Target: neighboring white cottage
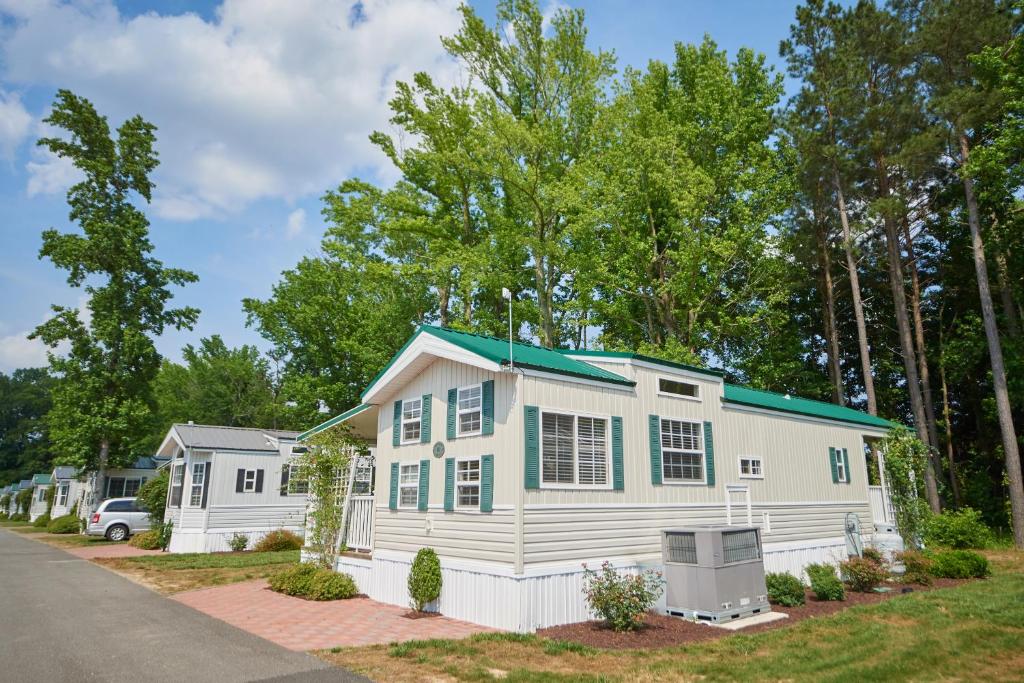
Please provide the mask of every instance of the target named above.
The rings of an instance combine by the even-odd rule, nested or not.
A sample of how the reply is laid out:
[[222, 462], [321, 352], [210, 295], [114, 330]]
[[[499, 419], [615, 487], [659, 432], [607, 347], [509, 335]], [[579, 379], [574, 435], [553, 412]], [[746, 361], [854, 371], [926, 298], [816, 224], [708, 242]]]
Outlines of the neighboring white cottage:
[[370, 528], [369, 558], [340, 557], [337, 569], [353, 574], [361, 591], [380, 601], [408, 605], [406, 581], [411, 560], [420, 547], [434, 547], [442, 561], [444, 584], [438, 607], [446, 615], [499, 628], [525, 631], [589, 618], [582, 592], [582, 564], [608, 560], [624, 570], [661, 566], [661, 529], [696, 524], [752, 524], [761, 527], [766, 569], [799, 573], [807, 563], [845, 559], [849, 545], [873, 534], [867, 460], [872, 446], [892, 424], [853, 409], [726, 384], [720, 372], [628, 353], [558, 351], [516, 343], [501, 340], [423, 325], [365, 391], [359, 406], [301, 435], [299, 440], [343, 422], [375, 449], [379, 483], [371, 506], [348, 509], [349, 538], [354, 525]]
[[294, 468], [290, 462], [297, 432], [187, 424], [176, 424], [171, 427], [157, 454], [171, 459], [170, 480], [165, 517], [174, 523], [169, 550], [173, 552], [211, 552], [228, 550], [231, 537], [240, 532], [250, 538], [250, 547], [269, 531], [282, 528], [301, 534], [304, 529], [307, 489], [305, 482], [291, 476]]
[[143, 456], [138, 458], [127, 467], [106, 469], [102, 478], [94, 471], [86, 473], [77, 486], [78, 494], [71, 502], [71, 506], [78, 502], [78, 516], [86, 521], [97, 510], [101, 502], [109, 498], [134, 497], [145, 482], [155, 477], [159, 469], [167, 465], [168, 460], [159, 456]]
[[52, 480], [50, 474], [34, 474], [31, 483], [34, 492], [29, 510], [29, 519], [33, 522], [41, 516], [46, 514], [49, 504], [47, 497], [49, 491], [52, 486]]
[[55, 518], [69, 514], [79, 497], [82, 484], [78, 479], [76, 468], [68, 466], [56, 466], [53, 471], [51, 477], [55, 489], [53, 506], [51, 510], [51, 518]]

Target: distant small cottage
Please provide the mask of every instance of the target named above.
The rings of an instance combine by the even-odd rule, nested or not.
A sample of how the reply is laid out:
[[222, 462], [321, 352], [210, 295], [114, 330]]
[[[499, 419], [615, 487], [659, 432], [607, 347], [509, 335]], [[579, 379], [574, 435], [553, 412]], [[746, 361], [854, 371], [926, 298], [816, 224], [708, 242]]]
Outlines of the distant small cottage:
[[83, 484], [78, 480], [76, 468], [69, 466], [56, 466], [51, 474], [54, 490], [54, 500], [51, 512], [51, 518], [55, 518], [69, 514], [78, 498]]
[[48, 493], [52, 486], [52, 477], [48, 474], [34, 474], [31, 483], [33, 491], [32, 501], [29, 510], [29, 519], [34, 522], [38, 518], [46, 513], [49, 505], [48, 498]]
[[87, 520], [103, 501], [111, 498], [134, 497], [145, 482], [155, 477], [159, 469], [167, 465], [167, 459], [156, 456], [143, 456], [137, 458], [127, 467], [107, 468], [101, 478], [97, 471], [85, 472], [76, 488], [78, 492], [77, 497], [71, 499], [71, 506], [78, 502], [78, 517]]

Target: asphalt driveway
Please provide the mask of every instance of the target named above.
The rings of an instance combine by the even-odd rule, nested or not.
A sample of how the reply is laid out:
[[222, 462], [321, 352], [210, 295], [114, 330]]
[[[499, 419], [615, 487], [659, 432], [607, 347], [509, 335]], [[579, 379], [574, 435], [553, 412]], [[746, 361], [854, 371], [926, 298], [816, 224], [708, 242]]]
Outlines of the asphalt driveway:
[[0, 528], [0, 668], [9, 679], [29, 682], [82, 681], [177, 681], [229, 683], [236, 681], [365, 681], [361, 677], [330, 666], [312, 656], [288, 650], [162, 596], [98, 566], [63, 551]]

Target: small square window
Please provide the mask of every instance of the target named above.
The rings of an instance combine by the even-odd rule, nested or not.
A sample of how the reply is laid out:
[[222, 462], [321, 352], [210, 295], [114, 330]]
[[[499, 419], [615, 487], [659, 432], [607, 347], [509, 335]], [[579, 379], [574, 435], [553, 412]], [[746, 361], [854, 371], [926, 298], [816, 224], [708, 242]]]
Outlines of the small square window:
[[740, 476], [744, 478], [764, 478], [762, 459], [758, 456], [741, 456], [739, 460], [740, 470]]

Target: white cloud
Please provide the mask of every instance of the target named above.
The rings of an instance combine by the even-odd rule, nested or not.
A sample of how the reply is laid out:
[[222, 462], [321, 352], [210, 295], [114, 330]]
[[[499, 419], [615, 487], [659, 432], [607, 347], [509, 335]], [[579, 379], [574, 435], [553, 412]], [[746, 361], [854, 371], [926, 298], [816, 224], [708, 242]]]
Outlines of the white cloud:
[[47, 354], [47, 348], [43, 342], [38, 339], [28, 339], [28, 331], [0, 337], [0, 372], [8, 372], [20, 368], [39, 367], [48, 365]]
[[287, 219], [285, 234], [288, 239], [292, 239], [300, 235], [305, 228], [306, 214], [304, 209], [299, 208], [290, 213]]
[[[356, 21], [352, 0], [225, 0], [211, 22], [191, 13], [166, 17], [153, 12], [126, 19], [109, 0], [40, 0], [30, 3], [0, 0], [0, 24], [6, 16], [9, 28], [0, 34], [0, 62], [5, 83], [66, 87], [92, 100], [114, 125], [137, 112], [158, 126], [158, 150], [161, 157], [154, 208], [163, 217], [184, 220], [236, 211], [261, 198], [293, 199], [322, 192], [352, 173], [388, 172], [388, 162], [366, 139], [373, 130], [386, 128], [395, 80], [409, 80], [415, 71], [429, 71], [442, 83], [454, 82], [457, 68], [443, 51], [439, 38], [458, 29], [457, 0], [364, 0]], [[49, 162], [36, 160], [31, 167], [30, 191], [45, 192], [59, 185], [60, 172]]]
[[18, 95], [0, 90], [0, 158], [12, 159], [16, 149], [28, 134], [32, 120], [31, 116], [23, 106]]
[[32, 197], [38, 195], [61, 194], [81, 178], [82, 174], [67, 158], [57, 156], [48, 150], [42, 149], [33, 150], [33, 160], [25, 164], [29, 177], [27, 185], [27, 196]]

